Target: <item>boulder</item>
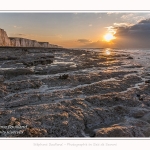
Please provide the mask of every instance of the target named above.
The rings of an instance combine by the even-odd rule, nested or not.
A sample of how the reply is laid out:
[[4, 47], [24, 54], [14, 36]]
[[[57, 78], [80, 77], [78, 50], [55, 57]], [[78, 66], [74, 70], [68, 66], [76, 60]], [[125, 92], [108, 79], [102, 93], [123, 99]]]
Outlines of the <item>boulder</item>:
[[150, 82], [150, 80], [147, 80], [144, 82], [149, 84]]
[[21, 136], [24, 137], [46, 137], [47, 135], [47, 130], [43, 129], [35, 128], [27, 128]]
[[126, 58], [128, 59], [132, 59], [134, 58], [130, 56], [128, 57]]
[[35, 72], [33, 70], [26, 68], [21, 68], [17, 69], [14, 69], [4, 70], [4, 76], [7, 78], [13, 77], [21, 75], [27, 75], [32, 74]]
[[0, 75], [0, 82], [4, 82], [4, 76], [2, 75]]
[[70, 76], [67, 74], [62, 74], [64, 75], [60, 75], [59, 78], [60, 79], [66, 79]]
[[122, 127], [124, 126], [115, 125], [117, 126], [112, 126], [107, 128], [103, 128], [96, 131], [95, 136], [98, 137], [133, 137], [132, 133], [130, 131], [127, 127]]

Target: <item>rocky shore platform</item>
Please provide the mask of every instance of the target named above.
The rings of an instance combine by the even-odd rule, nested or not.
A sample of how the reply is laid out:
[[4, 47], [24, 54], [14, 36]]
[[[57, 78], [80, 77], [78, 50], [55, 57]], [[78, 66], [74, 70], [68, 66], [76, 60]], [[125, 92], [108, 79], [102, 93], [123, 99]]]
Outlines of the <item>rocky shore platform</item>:
[[8, 48], [1, 47], [0, 50], [0, 137], [83, 137], [140, 137], [150, 137], [150, 70], [149, 66], [144, 64], [150, 61], [148, 57], [142, 57], [139, 53], [114, 49], [84, 50], [75, 50], [59, 48]]

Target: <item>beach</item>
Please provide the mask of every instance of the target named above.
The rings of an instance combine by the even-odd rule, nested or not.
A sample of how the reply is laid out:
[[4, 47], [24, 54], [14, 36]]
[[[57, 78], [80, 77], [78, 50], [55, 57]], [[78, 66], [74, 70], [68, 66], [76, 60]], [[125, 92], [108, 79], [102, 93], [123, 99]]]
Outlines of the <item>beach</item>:
[[150, 50], [146, 49], [105, 49], [101, 48], [93, 49], [79, 49], [49, 48], [6, 47], [1, 47], [0, 50], [0, 137], [83, 137], [81, 138], [90, 137], [150, 137], [150, 66]]

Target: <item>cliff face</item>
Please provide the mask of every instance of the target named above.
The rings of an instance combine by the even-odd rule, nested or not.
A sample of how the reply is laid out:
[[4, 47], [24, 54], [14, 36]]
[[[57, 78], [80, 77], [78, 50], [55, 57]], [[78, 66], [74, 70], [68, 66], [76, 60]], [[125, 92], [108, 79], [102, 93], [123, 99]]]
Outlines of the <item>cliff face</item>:
[[33, 40], [17, 37], [8, 37], [6, 32], [2, 29], [0, 29], [0, 46], [6, 46], [21, 47], [46, 47], [44, 48], [55, 47], [53, 48], [58, 47], [57, 45], [49, 44], [49, 42], [39, 42], [35, 40]]
[[40, 42], [38, 43], [42, 46], [40, 47], [49, 47], [49, 43], [47, 42]]
[[41, 46], [36, 40], [32, 40], [23, 38], [18, 38], [10, 37], [11, 43], [12, 46], [17, 47], [41, 47]]
[[11, 46], [11, 44], [10, 40], [7, 35], [5, 31], [2, 29], [0, 29], [0, 46]]
[[49, 42], [37, 42], [36, 40], [32, 40], [23, 38], [14, 37], [10, 37], [11, 45], [11, 46], [18, 47], [39, 47], [52, 48], [56, 48], [60, 46], [57, 45], [49, 44]]

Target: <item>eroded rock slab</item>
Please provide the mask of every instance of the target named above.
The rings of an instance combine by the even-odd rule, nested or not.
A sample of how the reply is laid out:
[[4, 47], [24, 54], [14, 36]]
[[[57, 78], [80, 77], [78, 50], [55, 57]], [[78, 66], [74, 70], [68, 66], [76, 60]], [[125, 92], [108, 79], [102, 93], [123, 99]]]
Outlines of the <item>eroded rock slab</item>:
[[[141, 64], [135, 62], [136, 58], [116, 50], [112, 51], [108, 57], [103, 50], [98, 51], [58, 49], [22, 48], [0, 48], [0, 131], [0, 136], [3, 137], [149, 137], [150, 125], [149, 115], [150, 113], [150, 84], [146, 81], [149, 81], [149, 73], [147, 68]], [[131, 57], [134, 59], [126, 59]]]

